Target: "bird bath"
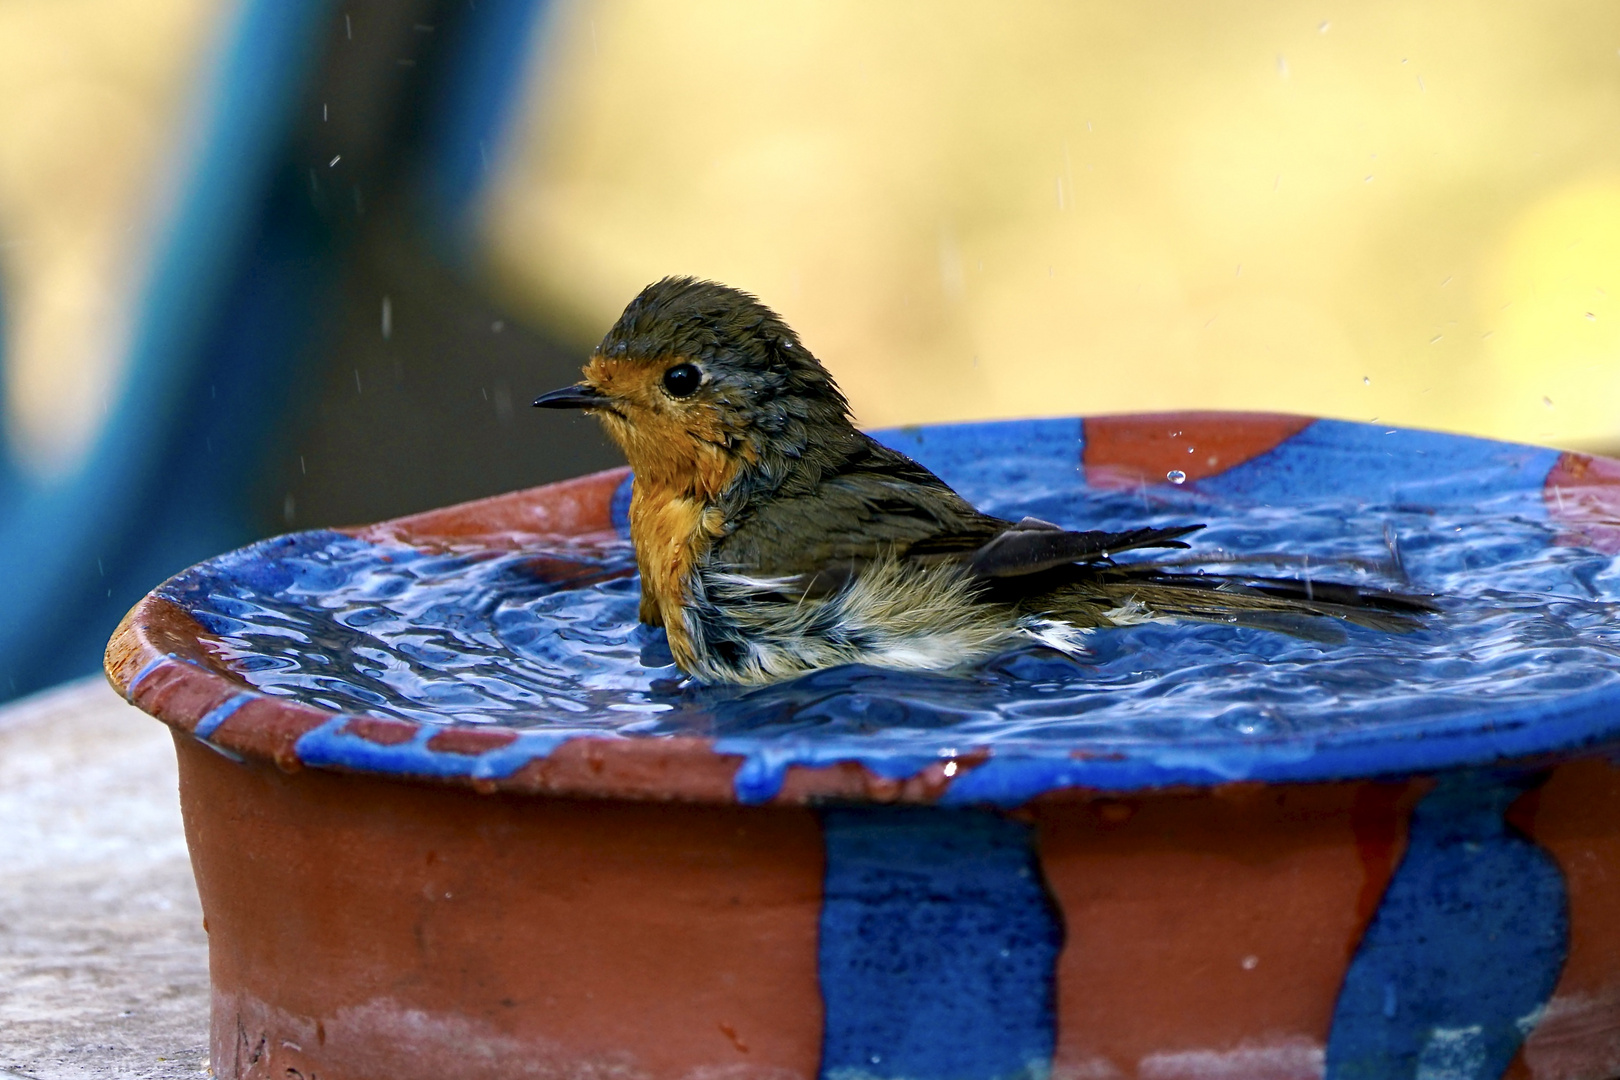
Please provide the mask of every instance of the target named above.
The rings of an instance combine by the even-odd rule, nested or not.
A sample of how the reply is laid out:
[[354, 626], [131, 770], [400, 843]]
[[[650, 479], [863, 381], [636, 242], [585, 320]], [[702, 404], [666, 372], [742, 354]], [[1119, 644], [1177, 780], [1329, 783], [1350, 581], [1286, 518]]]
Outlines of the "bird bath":
[[638, 626], [623, 469], [358, 529], [283, 536], [206, 562], [162, 584], [129, 614], [108, 647], [107, 673], [121, 692], [174, 729], [187, 833], [211, 940], [214, 1072], [228, 1078], [797, 1078], [1612, 1077], [1620, 1065], [1620, 809], [1620, 574], [1620, 462], [1455, 436], [1264, 414], [1187, 413], [925, 427], [882, 434], [989, 512], [1093, 529], [1208, 521], [1195, 546], [1248, 568], [1353, 581], [1438, 595], [1442, 615], [1402, 637], [1349, 627], [1321, 641], [1216, 625], [1146, 625], [1096, 633], [1082, 661], [1026, 650], [952, 677], [837, 669], [766, 688], [706, 687], [681, 679], [658, 635]]

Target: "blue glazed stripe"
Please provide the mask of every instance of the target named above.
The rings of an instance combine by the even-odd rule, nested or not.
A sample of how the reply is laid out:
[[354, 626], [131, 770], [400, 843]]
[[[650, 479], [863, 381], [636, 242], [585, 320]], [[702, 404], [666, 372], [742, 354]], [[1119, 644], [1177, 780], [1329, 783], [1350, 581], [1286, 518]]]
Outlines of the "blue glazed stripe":
[[1620, 743], [1620, 723], [1611, 692], [1600, 688], [1555, 704], [1531, 703], [1493, 713], [1489, 727], [1482, 727], [1477, 716], [1464, 715], [1450, 722], [1429, 724], [1406, 732], [1392, 727], [1373, 733], [1259, 741], [1250, 746], [1192, 741], [1182, 746], [1122, 747], [1118, 754], [1077, 758], [1050, 752], [998, 749], [990, 760], [958, 778], [941, 801], [948, 803], [1017, 806], [1045, 792], [1073, 786], [1122, 791], [1186, 784], [1204, 786], [1238, 781], [1313, 782], [1362, 777], [1421, 775], [1441, 770], [1485, 767], [1530, 756], [1598, 749]]
[[296, 756], [306, 765], [349, 768], [358, 771], [424, 777], [488, 779], [503, 779], [532, 761], [545, 758], [562, 743], [580, 734], [576, 732], [523, 731], [513, 743], [475, 755], [429, 749], [426, 743], [446, 729], [432, 724], [421, 725], [411, 740], [396, 744], [380, 744], [344, 730], [353, 718], [340, 715], [301, 736], [295, 745]]
[[243, 706], [257, 698], [256, 694], [244, 692], [233, 696], [211, 710], [200, 719], [192, 734], [197, 738], [206, 741], [226, 720]]
[[176, 658], [171, 652], [165, 654], [149, 661], [143, 665], [130, 681], [126, 690], [126, 698], [132, 701], [139, 685], [149, 676], [165, 663]]
[[1049, 1074], [1055, 1039], [1055, 964], [1064, 939], [1060, 918], [1042, 885], [1030, 827], [989, 812], [888, 807], [824, 811], [826, 869], [818, 962], [826, 1018], [820, 1076], [825, 1080], [902, 1077], [913, 1080], [1040, 1080]]
[[734, 789], [739, 803], [752, 805], [767, 802], [779, 793], [791, 766], [815, 768], [856, 761], [876, 775], [886, 779], [901, 780], [911, 778], [939, 760], [938, 755], [897, 754], [892, 751], [874, 750], [864, 751], [846, 744], [820, 742], [810, 739], [788, 741], [749, 739], [719, 739], [714, 744], [715, 753], [743, 755], [744, 760], [734, 779]]
[[1561, 871], [1547, 853], [1506, 824], [1502, 814], [1526, 788], [1521, 782], [1475, 774], [1449, 776], [1415, 809], [1407, 850], [1352, 961], [1338, 998], [1326, 1053], [1327, 1080], [1495, 1080], [1502, 1075], [1551, 996], [1567, 954], [1569, 930], [1566, 891]]
[[1506, 494], [1516, 495], [1532, 518], [1545, 518], [1540, 489], [1560, 451], [1427, 431], [1398, 429], [1334, 420], [1318, 420], [1274, 449], [1218, 475], [1197, 482], [1201, 491], [1245, 501], [1283, 503], [1307, 494], [1330, 492], [1345, 500], [1379, 504], [1397, 496], [1403, 504], [1430, 506], [1466, 506], [1499, 500]]

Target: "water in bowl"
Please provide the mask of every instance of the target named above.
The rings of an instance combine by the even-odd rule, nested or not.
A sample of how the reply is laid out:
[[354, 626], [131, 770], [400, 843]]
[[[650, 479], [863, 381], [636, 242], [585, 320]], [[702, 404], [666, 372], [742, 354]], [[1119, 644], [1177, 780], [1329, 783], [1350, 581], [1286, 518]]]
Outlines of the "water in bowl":
[[217, 638], [231, 667], [261, 691], [330, 709], [447, 724], [482, 724], [638, 736], [872, 736], [889, 746], [939, 754], [942, 747], [1056, 743], [1076, 749], [1215, 740], [1225, 743], [1329, 734], [1349, 728], [1397, 729], [1620, 683], [1620, 581], [1612, 557], [1571, 543], [1537, 510], [1540, 492], [1512, 491], [1447, 507], [1349, 500], [1329, 494], [1276, 505], [1232, 500], [1190, 484], [1121, 491], [1025, 485], [981, 492], [980, 505], [1011, 519], [1029, 513], [1081, 529], [1206, 522], [1192, 552], [1212, 571], [1233, 569], [1232, 558], [1254, 572], [1304, 574], [1434, 595], [1443, 611], [1419, 631], [1398, 636], [1335, 623], [1342, 640], [1325, 642], [1224, 625], [1156, 624], [1094, 632], [1089, 655], [1077, 661], [1030, 648], [951, 674], [915, 675], [848, 666], [757, 689], [700, 685], [673, 667], [661, 634], [638, 625], [633, 554], [624, 540], [525, 550], [425, 551], [317, 531], [269, 541], [195, 567], [163, 588]]

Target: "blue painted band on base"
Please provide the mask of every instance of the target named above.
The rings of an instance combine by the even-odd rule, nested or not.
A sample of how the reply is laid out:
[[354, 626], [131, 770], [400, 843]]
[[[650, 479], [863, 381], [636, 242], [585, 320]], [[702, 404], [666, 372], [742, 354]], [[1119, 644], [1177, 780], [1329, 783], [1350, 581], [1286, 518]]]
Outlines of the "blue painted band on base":
[[1326, 1052], [1326, 1080], [1427, 1080], [1495, 1080], [1502, 1075], [1539, 1018], [1556, 985], [1568, 951], [1569, 915], [1564, 878], [1553, 857], [1505, 823], [1503, 813], [1529, 786], [1522, 779], [1463, 774], [1446, 777], [1415, 809], [1406, 853], [1357, 949], [1338, 997]]
[[1043, 1080], [1049, 1074], [1055, 1042], [1055, 968], [1063, 942], [1062, 918], [1044, 889], [1030, 826], [987, 812], [886, 807], [826, 810], [822, 815], [826, 861], [817, 966], [825, 1012], [820, 1076], [825, 1080], [903, 1077], [909, 1080]]

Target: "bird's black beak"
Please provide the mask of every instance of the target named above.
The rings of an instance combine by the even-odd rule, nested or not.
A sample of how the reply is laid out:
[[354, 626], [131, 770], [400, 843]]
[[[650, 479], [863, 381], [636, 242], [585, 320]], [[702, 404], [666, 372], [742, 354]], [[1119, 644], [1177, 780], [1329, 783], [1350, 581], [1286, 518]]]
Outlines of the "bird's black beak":
[[564, 387], [545, 394], [535, 399], [533, 403], [535, 407], [559, 409], [572, 408], [577, 409], [610, 408], [609, 399], [594, 387], [588, 384], [582, 383]]

